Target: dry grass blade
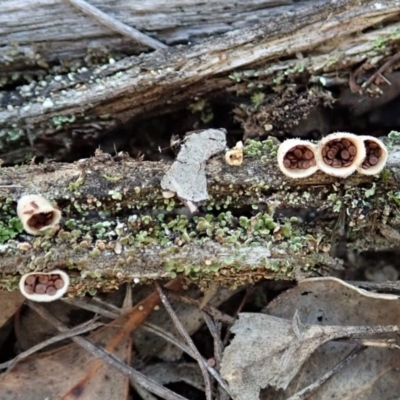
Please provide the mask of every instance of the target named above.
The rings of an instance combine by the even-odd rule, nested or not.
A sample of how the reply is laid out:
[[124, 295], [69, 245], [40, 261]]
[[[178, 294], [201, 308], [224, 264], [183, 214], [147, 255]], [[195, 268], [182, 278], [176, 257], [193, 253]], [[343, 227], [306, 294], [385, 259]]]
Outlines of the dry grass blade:
[[[183, 343], [179, 341], [172, 335], [166, 332], [159, 327], [153, 324], [145, 322], [139, 328], [152, 333], [160, 337], [179, 348], [186, 353], [192, 357], [195, 358], [195, 357], [190, 347]], [[89, 303], [83, 299], [66, 299], [65, 301], [70, 304], [72, 304], [84, 309], [94, 312], [109, 318], [115, 319], [119, 317], [118, 310], [111, 312], [102, 308], [107, 304], [101, 304], [101, 301], [97, 306]], [[227, 394], [229, 394], [229, 389], [227, 385], [220, 375], [215, 369], [208, 365], [206, 360], [203, 357], [203, 364], [220, 385]], [[221, 358], [222, 356], [222, 349], [221, 351]]]
[[320, 378], [294, 395], [288, 398], [287, 400], [303, 400], [307, 398], [311, 393], [317, 389], [341, 369], [344, 367], [362, 352], [367, 348], [365, 347], [357, 347], [352, 351], [341, 361], [337, 364], [329, 371]]
[[205, 385], [205, 391], [207, 400], [212, 400], [212, 392], [210, 379], [206, 369], [203, 363], [203, 358], [197, 349], [190, 337], [177, 317], [165, 294], [157, 282], [154, 284], [158, 293], [163, 304], [174, 323], [179, 332], [185, 340], [192, 351], [195, 358], [198, 363], [204, 379]]
[[[179, 348], [195, 359], [196, 358], [193, 352], [189, 346], [184, 344], [179, 341], [172, 335], [162, 330], [161, 328], [150, 323], [145, 322], [140, 328], [143, 329], [153, 333], [153, 334], [157, 335], [162, 338]], [[208, 365], [206, 360], [202, 357], [202, 362], [204, 366], [209, 372], [216, 380], [227, 393], [229, 393], [229, 389], [227, 385], [220, 375], [215, 369]]]
[[216, 308], [208, 304], [202, 307], [201, 304], [203, 302], [192, 298], [175, 293], [168, 293], [168, 295], [171, 299], [194, 305], [195, 306], [202, 309], [205, 312], [210, 315], [216, 320], [229, 325], [233, 325], [236, 319], [228, 315], [223, 313]]
[[[133, 307], [129, 313], [115, 320], [108, 325], [111, 326], [122, 326], [117, 333], [108, 343], [105, 348], [105, 351], [112, 353], [117, 345], [133, 331], [138, 328], [153, 310], [155, 306], [159, 304], [160, 300], [158, 293], [151, 293], [147, 298], [140, 302], [134, 307]], [[100, 367], [102, 363], [101, 360], [97, 360], [88, 367], [86, 375], [71, 389], [71, 393], [91, 378]], [[181, 287], [181, 282], [177, 279], [170, 282], [165, 286], [174, 290], [179, 290]]]
[[[50, 345], [66, 339], [68, 339], [82, 334], [96, 329], [101, 326], [103, 326], [103, 323], [95, 322], [92, 320], [70, 329], [67, 331], [53, 337], [38, 344], [19, 354], [13, 359], [6, 362], [0, 364], [0, 369], [9, 368], [9, 372], [10, 370], [17, 362], [22, 360]], [[4, 379], [4, 375], [2, 375], [1, 379]]]
[[99, 305], [90, 303], [85, 299], [71, 298], [65, 298], [67, 299], [62, 299], [62, 301], [68, 304], [73, 305], [82, 309], [84, 309], [103, 316], [107, 318], [114, 319], [118, 318], [120, 315], [120, 313], [112, 311], [107, 310], [103, 307]]
[[84, 13], [91, 16], [97, 20], [97, 21], [111, 29], [140, 43], [154, 49], [160, 49], [169, 47], [164, 44], [123, 23], [113, 18], [92, 5], [88, 3], [84, 0], [68, 0], [72, 5]]
[[[213, 336], [214, 348], [214, 354], [217, 370], [221, 367], [223, 351], [224, 347], [221, 338], [221, 329], [222, 325], [220, 322], [216, 323], [213, 320], [207, 313], [203, 311], [203, 317], [212, 336]], [[218, 380], [220, 387], [218, 387], [218, 400], [228, 400], [230, 397], [229, 389], [226, 383], [222, 379], [219, 375], [218, 375], [221, 380]]]

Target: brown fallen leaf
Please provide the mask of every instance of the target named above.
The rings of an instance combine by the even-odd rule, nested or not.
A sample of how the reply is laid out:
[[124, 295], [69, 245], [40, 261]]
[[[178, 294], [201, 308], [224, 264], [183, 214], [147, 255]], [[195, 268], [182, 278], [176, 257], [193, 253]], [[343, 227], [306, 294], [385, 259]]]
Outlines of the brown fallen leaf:
[[[259, 390], [270, 385], [280, 389], [286, 389], [300, 369], [314, 351], [323, 344], [334, 339], [366, 335], [371, 333], [371, 327], [363, 326], [330, 326], [304, 325], [299, 322], [296, 315], [292, 321], [257, 313], [242, 313], [231, 329], [236, 335], [224, 353], [222, 363], [221, 374], [228, 382], [234, 399], [241, 400], [259, 400]], [[380, 326], [374, 328], [374, 333], [399, 332], [400, 326]]]
[[[107, 364], [101, 364], [89, 381], [79, 386], [74, 384], [80, 380], [87, 367], [97, 360], [89, 353], [74, 343], [61, 348], [34, 355], [16, 365], [2, 380], [0, 384], [0, 400], [18, 400], [22, 399], [37, 400], [58, 400], [65, 393], [69, 393], [69, 399], [90, 400], [107, 400], [111, 399], [120, 400], [127, 399], [128, 391], [128, 381], [124, 376], [113, 369]], [[89, 336], [95, 343], [102, 344], [110, 340], [114, 333], [114, 329], [107, 327]], [[129, 337], [115, 349], [114, 354], [124, 362], [129, 364], [130, 342]], [[69, 389], [73, 386], [74, 390]]]
[[[67, 400], [77, 399], [82, 400], [110, 400], [123, 400], [128, 398], [128, 379], [123, 375], [75, 344], [71, 344], [55, 350], [32, 356], [16, 365], [1, 381], [0, 388], [0, 400], [7, 400], [27, 399], [32, 400], [58, 400], [62, 399]], [[92, 341], [117, 357], [125, 363], [130, 364], [131, 344], [130, 333], [142, 323], [160, 301], [158, 294], [153, 292], [148, 297], [138, 304], [128, 313], [118, 318], [89, 336]], [[176, 291], [182, 286], [179, 280], [174, 280], [165, 286]]]
[[[262, 392], [261, 400], [275, 400], [300, 399], [315, 400], [335, 398], [340, 399], [375, 400], [396, 399], [400, 390], [399, 370], [400, 366], [399, 350], [390, 347], [399, 343], [398, 333], [376, 337], [376, 346], [380, 343], [381, 347], [368, 347], [326, 381], [320, 384], [304, 397], [301, 391], [318, 382], [323, 376], [331, 371], [354, 350], [359, 347], [358, 342], [329, 342], [318, 348], [307, 361], [285, 391], [268, 388]], [[399, 296], [369, 292], [359, 289], [336, 278], [314, 278], [302, 281], [294, 288], [283, 293], [268, 305], [264, 311], [276, 317], [291, 319], [297, 309], [300, 320], [305, 324], [355, 326], [400, 325], [400, 307]], [[366, 344], [361, 341], [360, 345]]]

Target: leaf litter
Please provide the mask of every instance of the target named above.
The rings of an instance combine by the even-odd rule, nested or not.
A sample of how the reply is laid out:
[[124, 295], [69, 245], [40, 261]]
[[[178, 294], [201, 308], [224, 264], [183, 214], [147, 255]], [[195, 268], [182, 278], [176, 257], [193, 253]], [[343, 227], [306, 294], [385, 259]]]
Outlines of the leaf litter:
[[[0, 376], [0, 400], [7, 400], [27, 399], [31, 400], [56, 399], [70, 400], [79, 398], [81, 400], [100, 399], [111, 399], [120, 400], [128, 398], [129, 380], [127, 376], [117, 371], [107, 363], [73, 343], [60, 348], [33, 355], [20, 362], [9, 371]], [[131, 365], [132, 344], [130, 335], [147, 317], [160, 301], [158, 294], [153, 292], [124, 315], [118, 318], [89, 336], [89, 340], [97, 346], [112, 354], [125, 364]], [[175, 280], [166, 285], [175, 290], [180, 287], [180, 282]], [[182, 397], [176, 395], [177, 399]], [[30, 304], [35, 307], [42, 307]]]
[[[287, 399], [292, 396], [296, 399], [305, 398], [314, 400], [329, 398], [372, 400], [396, 397], [400, 387], [397, 369], [400, 365], [398, 350], [393, 344], [398, 343], [398, 332], [400, 328], [400, 306], [399, 297], [394, 295], [371, 293], [355, 287], [335, 278], [314, 278], [301, 281], [297, 286], [283, 293], [267, 306], [264, 313], [242, 313], [231, 329], [236, 335], [224, 353], [221, 374], [228, 382], [233, 398], [246, 400], [261, 399]], [[321, 382], [303, 397], [297, 393], [312, 384], [333, 368], [352, 352], [361, 347], [367, 347], [328, 379]]]

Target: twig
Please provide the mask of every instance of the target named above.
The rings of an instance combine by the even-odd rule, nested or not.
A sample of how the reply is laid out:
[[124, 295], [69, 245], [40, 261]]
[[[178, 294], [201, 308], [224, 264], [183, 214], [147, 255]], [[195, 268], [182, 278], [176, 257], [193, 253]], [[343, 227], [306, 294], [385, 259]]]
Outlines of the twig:
[[168, 46], [144, 34], [136, 29], [129, 26], [103, 12], [96, 7], [88, 3], [84, 0], [68, 0], [71, 4], [82, 12], [93, 17], [100, 23], [117, 32], [153, 49], [163, 49], [168, 47]]
[[195, 358], [198, 363], [205, 382], [205, 392], [207, 400], [212, 400], [212, 395], [211, 384], [209, 376], [205, 367], [202, 362], [203, 358], [199, 352], [188, 334], [176, 315], [165, 294], [159, 284], [155, 281], [154, 285], [158, 293], [163, 304], [175, 325], [179, 332], [185, 340], [188, 345], [191, 349]]
[[[36, 345], [21, 353], [17, 355], [14, 359], [4, 362], [0, 364], [0, 369], [9, 368], [8, 372], [14, 367], [17, 362], [26, 358], [44, 348], [50, 345], [58, 342], [96, 329], [104, 324], [100, 322], [94, 322], [92, 319], [67, 331], [57, 335]], [[5, 377], [3, 373], [2, 378]]]
[[377, 76], [382, 74], [391, 66], [400, 59], [400, 51], [395, 54], [377, 70], [367, 81], [362, 84], [362, 89], [366, 89], [375, 79]]
[[[215, 307], [209, 305], [205, 305], [202, 309], [204, 311], [215, 319], [229, 325], [233, 325], [236, 319], [228, 315], [223, 313]], [[168, 291], [168, 296], [172, 299], [189, 304], [191, 304], [200, 309], [201, 301], [197, 300]]]
[[220, 323], [218, 327], [212, 319], [207, 313], [203, 311], [202, 313], [204, 319], [211, 334], [213, 338], [214, 344], [214, 355], [217, 367], [219, 367], [221, 363], [222, 359], [223, 346], [222, 343], [220, 335]]
[[83, 299], [75, 298], [64, 298], [66, 299], [62, 299], [62, 301], [68, 304], [73, 305], [82, 309], [96, 313], [103, 316], [107, 318], [114, 319], [119, 317], [120, 315], [118, 313], [106, 310], [101, 306], [94, 304], [91, 303], [84, 298]]
[[367, 348], [365, 347], [357, 347], [350, 352], [347, 356], [338, 363], [329, 371], [310, 385], [306, 387], [286, 400], [302, 400], [308, 397], [311, 393], [317, 389], [329, 379], [336, 373], [345, 366]]
[[[160, 337], [179, 348], [193, 358], [196, 359], [194, 354], [190, 347], [179, 341], [172, 335], [162, 330], [157, 326], [148, 322], [144, 322], [139, 329], [143, 329], [156, 335]], [[206, 360], [202, 356], [202, 361], [204, 366], [225, 391], [229, 394], [229, 388], [220, 375], [215, 369], [208, 365]]]
[[[89, 352], [96, 357], [106, 362], [114, 368], [129, 378], [129, 380], [137, 383], [149, 391], [166, 400], [189, 400], [160, 385], [156, 382], [130, 367], [125, 364], [112, 354], [108, 352], [96, 345], [88, 339], [81, 337], [73, 337], [72, 340], [77, 344]], [[32, 309], [58, 329], [59, 331], [64, 332], [68, 330], [68, 328], [52, 315], [41, 305], [28, 301], [27, 304]]]
[[[207, 313], [203, 311], [202, 313], [205, 321], [210, 332], [213, 337], [214, 345], [214, 355], [217, 371], [221, 367], [223, 351], [223, 346], [221, 338], [221, 330], [222, 324], [219, 322], [215, 323], [215, 322]], [[218, 399], [221, 400], [229, 399], [230, 392], [222, 385], [220, 381], [217, 381], [221, 384], [218, 388]], [[224, 388], [225, 392], [222, 390]]]
[[[121, 310], [97, 298], [94, 298], [90, 300], [84, 299], [63, 299], [63, 301], [89, 311], [95, 312], [108, 318], [115, 319], [119, 317], [121, 313]], [[139, 328], [150, 332], [162, 338], [168, 342], [174, 345], [195, 359], [195, 357], [190, 347], [179, 341], [172, 335], [164, 331], [157, 326], [147, 322], [143, 322]], [[208, 362], [203, 358], [203, 363], [209, 372], [225, 391], [229, 395], [229, 388], [218, 372], [206, 363]], [[116, 311], [109, 311], [104, 309], [105, 306]], [[92, 302], [96, 303], [98, 304], [92, 304]]]

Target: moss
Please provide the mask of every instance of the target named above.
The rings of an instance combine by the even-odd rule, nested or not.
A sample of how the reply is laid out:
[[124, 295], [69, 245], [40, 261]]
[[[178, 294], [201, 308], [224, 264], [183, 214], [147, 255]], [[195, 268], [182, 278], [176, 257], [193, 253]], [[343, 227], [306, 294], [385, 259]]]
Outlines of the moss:
[[0, 220], [0, 243], [4, 243], [9, 240], [14, 238], [23, 231], [23, 227], [21, 221], [16, 217], [11, 217], [5, 220]]
[[75, 180], [75, 181], [70, 183], [68, 187], [68, 189], [74, 192], [84, 184], [84, 179], [81, 177], [80, 177]]
[[263, 141], [258, 141], [251, 139], [247, 140], [243, 149], [243, 152], [245, 156], [255, 157], [259, 158], [263, 157], [267, 160], [271, 159], [276, 157], [278, 148], [279, 148], [279, 144], [273, 139], [267, 139]]

